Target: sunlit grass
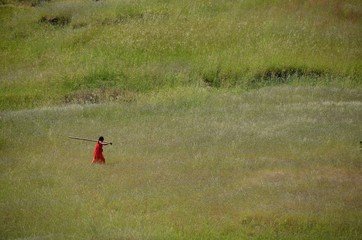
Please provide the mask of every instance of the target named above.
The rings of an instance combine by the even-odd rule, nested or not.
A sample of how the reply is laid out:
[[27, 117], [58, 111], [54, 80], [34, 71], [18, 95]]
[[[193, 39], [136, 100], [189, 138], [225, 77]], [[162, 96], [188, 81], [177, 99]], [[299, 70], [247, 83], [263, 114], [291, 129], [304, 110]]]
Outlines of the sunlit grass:
[[[0, 76], [1, 102], [0, 109], [24, 108], [62, 104], [69, 94], [82, 94], [83, 89], [66, 88], [69, 82], [76, 82], [91, 78], [97, 78], [99, 72], [107, 72], [108, 76], [107, 80], [115, 82], [112, 88], [142, 93], [163, 88], [207, 85], [212, 87], [248, 89], [250, 82], [272, 69], [279, 71], [297, 69], [300, 73], [316, 71], [322, 74], [313, 80], [320, 85], [356, 87], [361, 85], [361, 29], [361, 4], [357, 1], [318, 1], [305, 3], [304, 1], [232, 1], [222, 3], [201, 1], [171, 1], [164, 3], [157, 1], [52, 1], [31, 7], [12, 5], [1, 6]], [[28, 89], [29, 94], [12, 89]], [[67, 19], [64, 25], [60, 19]], [[293, 72], [285, 72], [293, 76]]]
[[[303, 87], [278, 87], [251, 91], [242, 95], [190, 88], [162, 91], [132, 103], [104, 105], [81, 105], [10, 112], [3, 112], [1, 116], [1, 236], [6, 239], [37, 237], [48, 237], [52, 239], [120, 239], [345, 239], [356, 239], [361, 233], [361, 168], [359, 143], [361, 131], [361, 92], [357, 90]], [[67, 139], [68, 134], [96, 138], [100, 133], [113, 142], [114, 146], [106, 146], [104, 154], [108, 163], [104, 166], [90, 166], [94, 144]]]
[[[359, 239], [361, 235], [362, 190], [360, 141], [362, 132], [361, 53], [361, 2], [356, 0], [309, 1], [293, 0], [253, 1], [209, 1], [205, 0], [169, 1], [147, 0], [128, 1], [0, 0], [0, 239], [258, 239]], [[69, 135], [96, 139], [101, 135], [115, 144], [105, 147], [106, 166], [91, 166], [93, 143], [70, 140]]]

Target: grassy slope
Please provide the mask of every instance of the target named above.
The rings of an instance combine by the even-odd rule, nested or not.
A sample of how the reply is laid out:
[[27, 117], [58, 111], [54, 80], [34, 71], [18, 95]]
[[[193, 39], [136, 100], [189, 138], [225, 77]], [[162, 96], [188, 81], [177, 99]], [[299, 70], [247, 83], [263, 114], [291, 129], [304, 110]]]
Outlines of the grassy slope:
[[[33, 8], [6, 6], [1, 7], [0, 76], [0, 109], [27, 108], [73, 102], [81, 102], [92, 101], [92, 94], [97, 96], [97, 102], [118, 98], [125, 100], [137, 93], [178, 86], [191, 86], [236, 87], [241, 90], [270, 84], [264, 78], [284, 70], [287, 75], [295, 73], [305, 77], [300, 82], [310, 84], [328, 84], [353, 87], [361, 85], [361, 4], [357, 1], [258, 1], [228, 1], [227, 4], [201, 0], [197, 1], [164, 1], [57, 1]], [[40, 20], [56, 17], [69, 20], [64, 26], [54, 26]], [[102, 88], [101, 93], [95, 90]]]
[[[32, 8], [26, 5], [0, 5], [0, 187], [0, 238], [99, 239], [356, 239], [361, 235], [361, 166], [358, 142], [361, 135], [361, 4], [357, 1], [229, 1], [223, 4], [210, 1], [109, 1], [55, 1]], [[90, 166], [93, 144], [68, 141], [66, 135], [97, 137], [100, 133], [116, 143], [104, 151], [109, 165], [102, 167]], [[53, 26], [39, 21], [43, 18], [60, 17], [71, 20], [65, 26]], [[104, 102], [102, 105], [72, 105], [68, 103]]]
[[[192, 89], [182, 89], [181, 93], [167, 92], [159, 93], [141, 102], [129, 104], [83, 106], [75, 105], [66, 107], [10, 112], [2, 114], [1, 145], [1, 238], [48, 237], [52, 239], [287, 239], [357, 239], [362, 233], [361, 213], [362, 207], [360, 202], [362, 188], [360, 153], [358, 143], [361, 131], [361, 91], [303, 87], [274, 87], [251, 92], [241, 96], [228, 93], [218, 93]], [[98, 137], [99, 131], [114, 142], [114, 146], [106, 147], [105, 154], [108, 165], [101, 167], [91, 166], [93, 143], [67, 141], [66, 134]]]

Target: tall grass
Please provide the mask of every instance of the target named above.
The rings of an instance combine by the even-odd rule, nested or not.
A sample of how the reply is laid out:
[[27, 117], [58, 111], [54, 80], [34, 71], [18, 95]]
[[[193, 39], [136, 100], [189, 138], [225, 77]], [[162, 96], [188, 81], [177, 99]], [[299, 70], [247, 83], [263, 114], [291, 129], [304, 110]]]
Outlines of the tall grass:
[[[230, 88], [249, 89], [251, 82], [272, 69], [294, 75], [287, 69], [296, 69], [300, 72], [318, 71], [324, 74], [313, 80], [322, 85], [355, 87], [361, 85], [361, 45], [359, 40], [361, 36], [361, 4], [357, 1], [316, 1], [307, 3], [303, 1], [231, 1], [225, 3], [200, 0], [198, 1], [164, 1], [52, 1], [29, 8], [10, 5], [1, 6], [1, 85], [1, 109], [32, 107], [32, 105], [20, 104], [37, 99], [36, 107], [62, 103], [68, 94], [77, 94], [84, 89], [66, 88], [58, 85], [69, 86], [68, 82], [86, 81], [91, 78], [97, 78], [99, 72], [107, 72], [110, 81], [115, 83], [111, 88], [143, 93], [163, 88], [190, 86], [208, 86], [220, 88]], [[43, 92], [43, 97], [31, 92]]]
[[[356, 0], [308, 1], [295, 0], [251, 1], [216, 1], [200, 0], [175, 1], [142, 0], [130, 1], [0, 0], [0, 239], [359, 239], [361, 235], [361, 152], [359, 143], [362, 130], [361, 57], [361, 2]], [[115, 144], [105, 147], [106, 166], [91, 166], [93, 144], [67, 139], [68, 134], [96, 139], [100, 134]]]
[[[135, 102], [103, 105], [71, 105], [62, 107], [6, 112], [1, 113], [1, 142], [0, 235], [3, 239], [35, 238], [64, 239], [358, 239], [361, 235], [361, 168], [359, 143], [361, 131], [361, 92], [357, 90], [320, 87], [274, 87], [255, 90], [242, 95], [189, 88], [162, 91]], [[106, 166], [90, 166], [94, 144], [67, 139], [68, 134], [95, 138], [101, 134], [113, 142], [113, 146], [106, 146], [104, 152], [107, 162]]]

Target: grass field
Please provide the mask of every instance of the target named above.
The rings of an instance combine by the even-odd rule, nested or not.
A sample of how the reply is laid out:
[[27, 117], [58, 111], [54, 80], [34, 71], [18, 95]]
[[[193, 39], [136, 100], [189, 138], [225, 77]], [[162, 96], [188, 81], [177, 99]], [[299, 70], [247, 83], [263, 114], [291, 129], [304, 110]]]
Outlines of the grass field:
[[361, 69], [362, 7], [360, 1], [347, 0], [315, 1], [253, 1], [223, 1], [193, 0], [180, 2], [175, 0], [163, 1], [154, 0], [144, 1], [71, 1], [25, 1], [20, 2], [44, 2], [34, 7], [11, 5], [0, 5], [1, 27], [0, 40], [0, 110], [31, 108], [41, 106], [52, 106], [67, 103], [75, 103], [111, 101], [118, 99], [127, 101], [136, 94], [178, 87], [193, 87], [208, 86], [216, 88], [251, 89], [273, 84], [275, 75], [278, 83], [294, 82], [287, 77], [296, 76], [302, 83], [310, 85], [327, 84], [342, 87], [361, 86]]
[[[362, 239], [362, 152], [360, 144], [362, 137], [362, 42], [362, 3], [352, 0], [311, 1], [293, 0], [196, 1], [156, 0], [118, 1], [114, 0], [80, 1], [0, 0], [0, 239], [257, 239]], [[69, 135], [96, 139], [101, 135], [115, 144], [105, 147], [106, 166], [91, 166], [94, 143], [70, 140]]]
[[[72, 105], [61, 107], [2, 113], [1, 236], [6, 239], [28, 238], [51, 239], [359, 239], [362, 233], [361, 210], [361, 153], [358, 143], [361, 132], [362, 106], [361, 91], [305, 87], [273, 87], [238, 95], [227, 93], [215, 93], [202, 90], [183, 89], [182, 93], [167, 92], [155, 95], [146, 102], [89, 106]], [[115, 144], [105, 149], [107, 166], [91, 166], [93, 143], [81, 142], [67, 139], [67, 134], [98, 137], [100, 131]]]

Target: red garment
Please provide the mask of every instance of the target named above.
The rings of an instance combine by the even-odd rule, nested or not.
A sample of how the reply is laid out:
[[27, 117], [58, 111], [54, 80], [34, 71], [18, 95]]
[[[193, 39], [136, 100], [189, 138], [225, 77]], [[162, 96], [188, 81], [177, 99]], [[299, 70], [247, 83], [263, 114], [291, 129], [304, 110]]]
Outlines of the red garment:
[[105, 159], [102, 152], [103, 152], [103, 148], [102, 150], [103, 144], [102, 146], [101, 141], [98, 141], [95, 146], [94, 153], [94, 157], [92, 163], [103, 164], [105, 164]]

